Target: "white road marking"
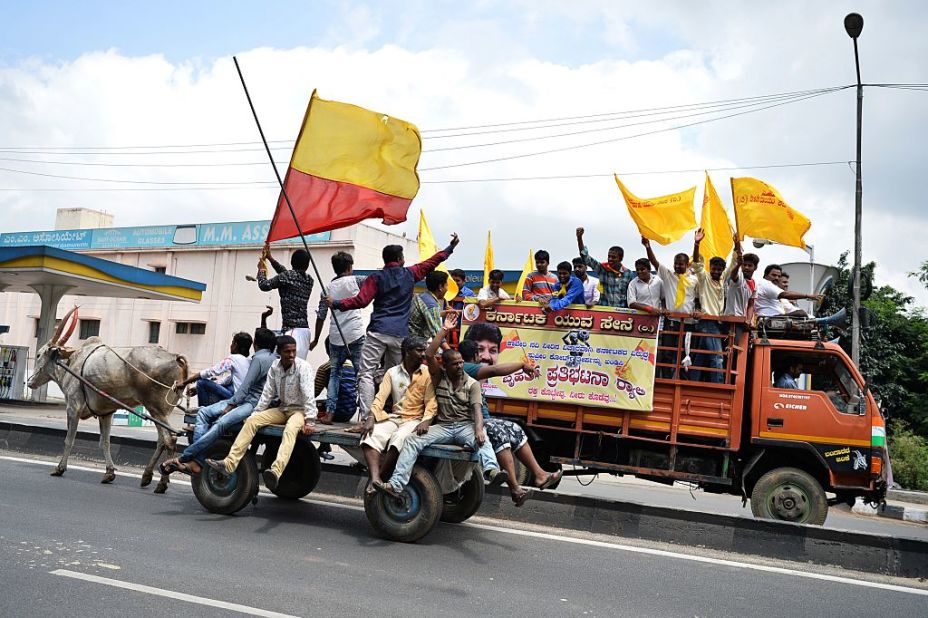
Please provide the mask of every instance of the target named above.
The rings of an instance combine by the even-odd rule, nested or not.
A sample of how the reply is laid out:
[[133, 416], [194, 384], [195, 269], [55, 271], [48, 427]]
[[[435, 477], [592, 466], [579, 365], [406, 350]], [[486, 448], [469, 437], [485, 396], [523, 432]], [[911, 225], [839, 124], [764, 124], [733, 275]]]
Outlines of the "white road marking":
[[251, 615], [272, 618], [296, 618], [295, 616], [261, 609], [243, 605], [216, 600], [153, 587], [145, 585], [132, 583], [63, 569], [57, 569], [49, 573], [53, 575], [66, 577], [98, 584], [174, 599], [191, 603], [219, 608]]
[[[458, 525], [500, 533], [582, 545], [702, 563], [778, 574], [845, 584], [924, 596], [928, 596], [928, 590], [830, 575], [805, 572], [796, 570], [723, 559], [699, 556], [663, 550], [540, 532], [469, 522], [465, 522]], [[308, 498], [303, 498], [302, 502], [333, 508], [338, 508], [355, 511], [364, 511], [363, 507], [354, 505]], [[7, 456], [0, 456], [0, 460], [6, 460], [25, 463], [46, 465], [50, 462], [38, 460]], [[100, 473], [100, 468], [73, 466], [69, 464], [69, 468]], [[142, 478], [139, 474], [117, 471], [117, 475], [133, 478]], [[189, 485], [189, 481], [179, 480], [174, 482]]]

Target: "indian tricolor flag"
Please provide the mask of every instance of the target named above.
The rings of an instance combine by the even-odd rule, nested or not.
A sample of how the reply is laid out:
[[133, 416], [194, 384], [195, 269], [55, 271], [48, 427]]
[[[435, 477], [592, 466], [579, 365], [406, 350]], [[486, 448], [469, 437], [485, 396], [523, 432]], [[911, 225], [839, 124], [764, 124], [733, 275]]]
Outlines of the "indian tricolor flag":
[[417, 128], [408, 122], [352, 105], [318, 98], [314, 90], [307, 109], [285, 180], [284, 189], [289, 196], [299, 222], [298, 230], [282, 193], [266, 240], [272, 241], [345, 227], [370, 218], [382, 219], [385, 224], [397, 224], [406, 220], [408, 209], [419, 188], [419, 181], [416, 169], [421, 151], [421, 139]]

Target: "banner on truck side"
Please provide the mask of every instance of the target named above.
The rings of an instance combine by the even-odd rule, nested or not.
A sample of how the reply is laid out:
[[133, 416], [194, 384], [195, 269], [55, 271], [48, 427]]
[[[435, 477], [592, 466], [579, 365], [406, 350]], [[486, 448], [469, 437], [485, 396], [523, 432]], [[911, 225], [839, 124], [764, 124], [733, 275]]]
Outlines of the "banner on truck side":
[[465, 305], [461, 338], [477, 342], [479, 357], [492, 356], [496, 363], [522, 362], [527, 358], [533, 360], [539, 369], [532, 378], [522, 372], [486, 381], [483, 392], [488, 396], [534, 401], [545, 401], [626, 410], [652, 410], [659, 317], [631, 312], [627, 313], [604, 307], [588, 308], [577, 306], [546, 315], [536, 303], [503, 302], [492, 309], [482, 309], [476, 304]]

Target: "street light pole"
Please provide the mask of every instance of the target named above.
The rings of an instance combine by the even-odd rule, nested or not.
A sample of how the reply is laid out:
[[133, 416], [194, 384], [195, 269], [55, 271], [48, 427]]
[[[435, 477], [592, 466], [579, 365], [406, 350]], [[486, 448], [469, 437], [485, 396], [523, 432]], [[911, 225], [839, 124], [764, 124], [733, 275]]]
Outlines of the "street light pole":
[[864, 22], [862, 16], [856, 13], [849, 13], [844, 20], [844, 28], [853, 41], [857, 83], [857, 118], [856, 141], [856, 184], [855, 207], [855, 232], [853, 286], [853, 308], [851, 349], [853, 362], [859, 367], [860, 355], [860, 327], [861, 287], [860, 283], [862, 263], [862, 188], [861, 165], [862, 131], [863, 87], [861, 82], [857, 40], [862, 31]]

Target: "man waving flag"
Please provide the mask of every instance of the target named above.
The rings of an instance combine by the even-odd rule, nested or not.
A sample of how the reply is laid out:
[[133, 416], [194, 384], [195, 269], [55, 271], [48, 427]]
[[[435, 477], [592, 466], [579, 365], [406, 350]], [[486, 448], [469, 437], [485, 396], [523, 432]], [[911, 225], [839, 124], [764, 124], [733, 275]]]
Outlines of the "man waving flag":
[[290, 198], [299, 222], [299, 230], [289, 211], [284, 195], [280, 195], [267, 240], [273, 241], [345, 227], [370, 218], [380, 218], [386, 225], [405, 222], [408, 209], [419, 188], [419, 181], [416, 169], [421, 151], [421, 141], [418, 130], [413, 124], [349, 104], [320, 99], [313, 91], [293, 153], [284, 184], [284, 190]]

